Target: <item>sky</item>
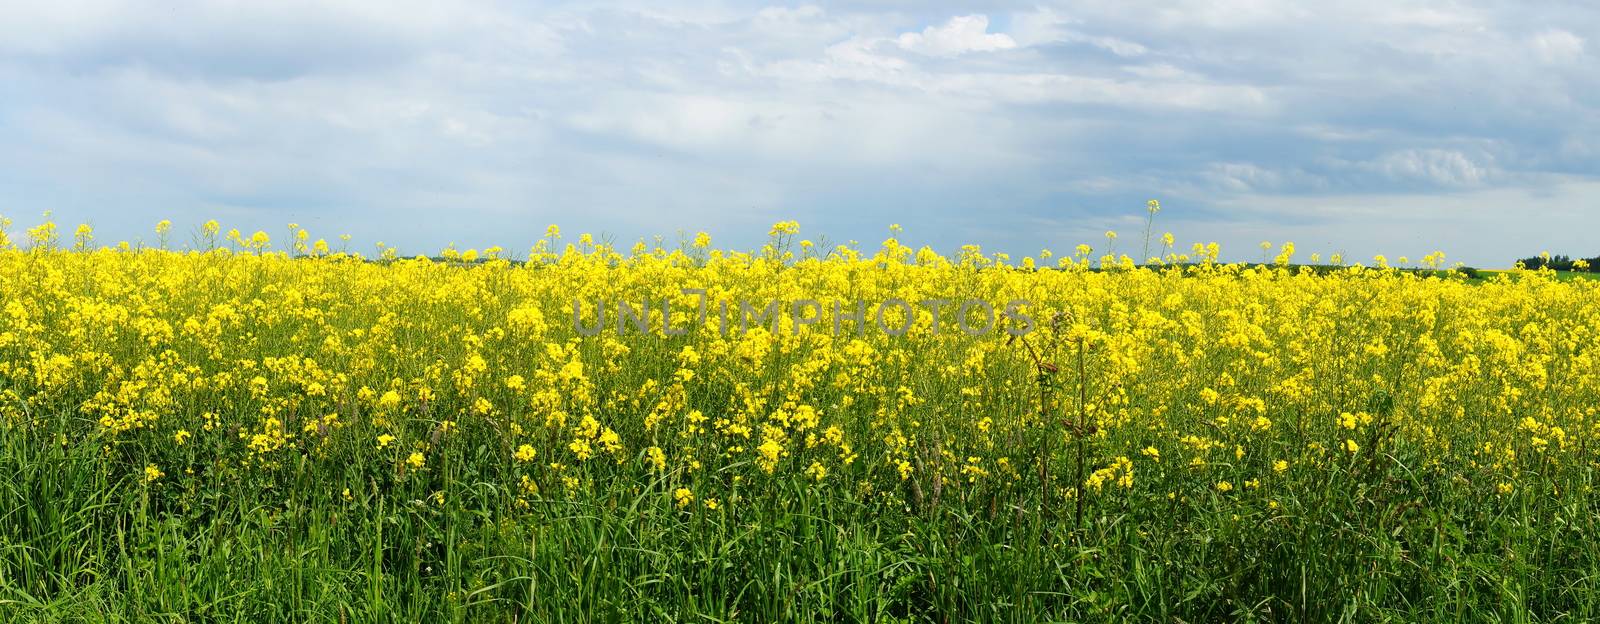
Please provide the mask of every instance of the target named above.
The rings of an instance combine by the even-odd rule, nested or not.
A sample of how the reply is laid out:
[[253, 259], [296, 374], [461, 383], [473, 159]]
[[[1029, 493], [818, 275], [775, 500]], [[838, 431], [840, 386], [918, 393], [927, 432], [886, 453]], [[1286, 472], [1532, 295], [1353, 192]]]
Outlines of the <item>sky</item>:
[[1064, 2], [567, 2], [508, 4], [385, 1], [152, 2], [0, 0], [0, 211], [19, 229], [44, 220], [94, 225], [98, 242], [154, 240], [153, 224], [167, 218], [183, 234], [207, 220], [283, 238], [291, 221], [334, 243], [344, 233], [366, 254], [379, 240], [411, 254], [496, 245], [523, 252], [552, 224], [624, 244], [659, 235], [671, 244], [704, 229], [719, 247], [759, 247], [773, 221], [797, 219], [803, 237], [875, 248], [898, 223], [902, 243], [949, 252], [966, 243], [1019, 255], [1091, 244], [1104, 253], [1107, 229], [1120, 233], [1112, 252], [1142, 255], [1146, 200], [1162, 201], [1153, 229], [1188, 243], [1219, 241], [1228, 259], [1259, 260], [1262, 241], [1358, 259], [1446, 252], [1448, 261], [1493, 268], [1541, 252], [1600, 255], [1600, 22], [1600, 6], [1588, 0], [1437, 1], [1139, 0]]

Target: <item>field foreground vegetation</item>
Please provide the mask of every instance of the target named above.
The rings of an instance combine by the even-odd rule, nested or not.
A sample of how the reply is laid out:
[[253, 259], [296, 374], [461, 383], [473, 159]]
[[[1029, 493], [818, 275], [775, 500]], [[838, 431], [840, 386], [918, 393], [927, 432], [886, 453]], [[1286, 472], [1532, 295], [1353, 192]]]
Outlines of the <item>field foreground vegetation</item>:
[[[554, 230], [520, 263], [470, 251], [435, 259], [363, 258], [297, 242], [291, 252], [270, 252], [266, 235], [185, 251], [128, 248], [58, 247], [48, 230], [0, 254], [0, 621], [297, 621], [301, 622], [780, 621], [1586, 621], [1600, 618], [1600, 534], [1594, 485], [1600, 452], [1600, 283], [1527, 270], [1480, 279], [1355, 266], [1331, 271], [1215, 263], [1215, 249], [1146, 268], [1043, 254], [1017, 262], [969, 249], [952, 258], [886, 241], [879, 249], [819, 248], [780, 223], [768, 248], [751, 253], [717, 251], [702, 237], [671, 249], [565, 243]], [[976, 335], [957, 328], [958, 307], [915, 304], [930, 299], [990, 302], [995, 326]], [[717, 306], [782, 301], [780, 314], [724, 332]], [[592, 336], [597, 304], [650, 302], [645, 333], [613, 316]], [[867, 308], [834, 333], [834, 301]], [[819, 300], [804, 321], [793, 323], [791, 301]], [[672, 332], [665, 331], [661, 301], [670, 300]]]

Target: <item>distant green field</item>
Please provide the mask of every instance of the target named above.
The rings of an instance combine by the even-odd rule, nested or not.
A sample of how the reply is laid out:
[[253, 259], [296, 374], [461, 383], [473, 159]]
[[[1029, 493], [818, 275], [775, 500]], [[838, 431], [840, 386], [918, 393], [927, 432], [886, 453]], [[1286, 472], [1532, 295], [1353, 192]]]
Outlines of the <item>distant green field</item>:
[[[1561, 281], [1584, 280], [1591, 280], [1600, 279], [1600, 273], [1586, 272], [1562, 271], [1556, 271], [1557, 279]], [[1510, 270], [1483, 270], [1481, 269], [1477, 272], [1484, 278], [1499, 274], [1513, 274], [1518, 272], [1514, 269]]]

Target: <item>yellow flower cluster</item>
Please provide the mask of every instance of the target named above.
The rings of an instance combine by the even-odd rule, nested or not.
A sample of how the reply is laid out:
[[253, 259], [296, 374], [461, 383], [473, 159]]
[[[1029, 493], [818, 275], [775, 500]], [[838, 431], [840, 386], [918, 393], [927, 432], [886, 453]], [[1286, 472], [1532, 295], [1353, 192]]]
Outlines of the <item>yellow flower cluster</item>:
[[[1219, 264], [1215, 245], [1196, 245], [1194, 256], [1169, 254], [1154, 267], [1090, 261], [1089, 252], [1015, 260], [970, 246], [952, 257], [889, 239], [876, 248], [796, 242], [798, 223], [774, 225], [771, 243], [754, 253], [714, 249], [704, 233], [673, 249], [643, 241], [626, 250], [584, 238], [565, 244], [554, 226], [521, 263], [494, 252], [402, 259], [390, 247], [367, 259], [295, 233], [292, 251], [272, 251], [269, 235], [229, 233], [230, 246], [185, 251], [87, 246], [57, 248], [55, 226], [33, 228], [23, 247], [0, 235], [0, 425], [31, 428], [63, 412], [83, 423], [81, 439], [141, 459], [128, 472], [149, 487], [309, 465], [361, 465], [406, 479], [445, 479], [454, 462], [497, 462], [490, 472], [524, 504], [534, 497], [576, 496], [626, 483], [663, 490], [679, 508], [722, 513], [734, 508], [744, 490], [782, 481], [897, 505], [1037, 492], [1047, 500], [1185, 496], [1264, 497], [1296, 474], [1356, 464], [1398, 449], [1491, 495], [1554, 467], [1588, 463], [1600, 425], [1600, 286], [1526, 271], [1473, 282], [1458, 274], [1347, 266], [1324, 272], [1290, 266], [1293, 245], [1263, 265]], [[1019, 300], [1016, 314], [993, 313], [986, 332], [960, 331], [959, 322], [983, 323], [983, 310], [934, 300], [987, 302], [994, 313]], [[332, 472], [332, 492], [369, 487]], [[741, 306], [759, 310], [772, 310], [750, 324]], [[493, 451], [474, 456], [460, 438]]]

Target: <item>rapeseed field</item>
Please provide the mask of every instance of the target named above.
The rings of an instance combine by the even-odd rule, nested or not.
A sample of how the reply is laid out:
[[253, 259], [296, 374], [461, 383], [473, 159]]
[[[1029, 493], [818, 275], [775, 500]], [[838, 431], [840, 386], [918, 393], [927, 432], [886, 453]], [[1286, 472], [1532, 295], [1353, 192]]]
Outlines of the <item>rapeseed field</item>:
[[86, 225], [65, 240], [52, 223], [0, 235], [0, 621], [457, 622], [628, 621], [1583, 621], [1600, 617], [1600, 534], [1594, 485], [1600, 458], [1600, 283], [1520, 270], [1472, 280], [1434, 253], [1419, 260], [1300, 259], [1291, 245], [1269, 245], [1262, 262], [1224, 263], [1215, 244], [1179, 248], [1146, 232], [1142, 263], [1117, 252], [1118, 240], [1019, 258], [968, 247], [947, 255], [899, 242], [825, 246], [804, 238], [797, 222], [776, 223], [761, 250], [722, 250], [705, 234], [619, 247], [551, 229], [527, 251], [449, 249], [435, 257], [402, 257], [390, 247], [359, 255], [292, 226], [285, 237], [227, 232], [211, 221], [177, 245], [164, 221], [155, 244], [101, 245]]

